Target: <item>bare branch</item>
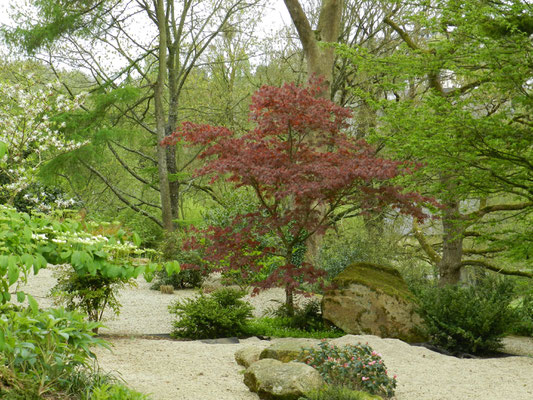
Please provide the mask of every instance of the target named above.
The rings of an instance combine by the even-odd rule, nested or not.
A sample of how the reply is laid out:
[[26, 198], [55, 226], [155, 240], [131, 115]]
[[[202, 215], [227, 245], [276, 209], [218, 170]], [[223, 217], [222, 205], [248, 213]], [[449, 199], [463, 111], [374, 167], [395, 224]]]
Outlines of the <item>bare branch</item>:
[[83, 160], [79, 159], [80, 162], [88, 169], [102, 180], [106, 185], [117, 197], [121, 201], [133, 210], [148, 218], [154, 222], [161, 227], [164, 228], [163, 224], [158, 218], [135, 205], [130, 202], [122, 195], [122, 191], [116, 187], [101, 173], [89, 164]]

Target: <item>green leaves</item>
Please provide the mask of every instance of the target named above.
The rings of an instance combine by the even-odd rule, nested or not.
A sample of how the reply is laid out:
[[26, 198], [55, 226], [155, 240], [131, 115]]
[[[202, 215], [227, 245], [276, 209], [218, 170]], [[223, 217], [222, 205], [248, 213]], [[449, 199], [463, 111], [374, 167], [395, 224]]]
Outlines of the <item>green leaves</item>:
[[[20, 274], [20, 271], [15, 262], [8, 264], [8, 281], [9, 286], [13, 285], [18, 279]], [[10, 259], [15, 259], [10, 257]]]
[[169, 276], [173, 274], [173, 273], [177, 273], [176, 274], [180, 272], [180, 265], [178, 261], [173, 261], [165, 263], [165, 267], [166, 271]]
[[7, 144], [2, 141], [0, 141], [0, 160], [7, 154], [8, 150], [8, 148]]

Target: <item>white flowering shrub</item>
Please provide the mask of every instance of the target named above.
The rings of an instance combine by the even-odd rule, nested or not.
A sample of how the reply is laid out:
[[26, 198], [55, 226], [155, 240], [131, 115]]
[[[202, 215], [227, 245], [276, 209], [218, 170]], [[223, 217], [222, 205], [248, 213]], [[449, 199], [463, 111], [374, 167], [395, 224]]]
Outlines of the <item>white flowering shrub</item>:
[[[59, 288], [65, 293], [64, 300], [70, 308], [80, 310], [88, 314], [91, 320], [100, 320], [105, 309], [109, 306], [117, 313], [119, 305], [115, 301], [115, 292], [121, 285], [130, 283], [140, 275], [144, 275], [147, 280], [151, 280], [155, 271], [164, 266], [148, 260], [159, 257], [153, 250], [140, 248], [140, 238], [135, 234], [130, 234], [121, 229], [111, 231], [107, 234], [92, 234], [90, 226], [73, 219], [56, 220], [45, 214], [30, 215], [21, 213], [12, 208], [0, 205], [0, 304], [10, 302], [13, 292], [21, 303], [27, 296], [19, 287], [19, 283], [27, 281], [28, 276], [32, 273], [36, 274], [49, 264], [67, 264], [69, 285]], [[168, 273], [179, 272], [179, 264], [175, 262], [168, 262], [164, 265]]]
[[87, 143], [65, 138], [62, 132], [65, 127], [65, 122], [59, 122], [57, 117], [61, 114], [79, 109], [85, 97], [84, 93], [72, 98], [57, 94], [59, 83], [55, 84], [50, 83], [45, 86], [39, 85], [29, 76], [24, 85], [0, 82], [0, 188], [9, 198], [12, 202], [17, 193], [23, 190], [35, 181], [36, 172], [41, 165], [57, 155], [77, 149]]

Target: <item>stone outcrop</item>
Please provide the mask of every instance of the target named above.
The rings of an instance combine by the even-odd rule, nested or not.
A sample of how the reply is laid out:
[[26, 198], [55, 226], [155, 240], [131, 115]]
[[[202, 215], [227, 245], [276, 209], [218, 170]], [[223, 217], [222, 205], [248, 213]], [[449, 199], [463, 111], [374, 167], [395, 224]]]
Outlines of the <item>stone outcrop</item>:
[[257, 393], [262, 400], [296, 400], [305, 394], [312, 390], [317, 390], [323, 386], [324, 382], [317, 370], [303, 363], [295, 362], [282, 363], [281, 361], [265, 358], [254, 363], [245, 371], [244, 378], [244, 382], [252, 392]]
[[322, 302], [322, 311], [324, 319], [350, 334], [370, 334], [386, 338], [397, 338], [409, 342], [415, 342], [424, 341], [417, 328], [422, 322], [420, 316], [415, 312], [414, 299], [405, 282], [397, 270], [389, 267], [364, 263], [357, 263], [349, 266], [333, 280], [333, 288], [325, 292]]

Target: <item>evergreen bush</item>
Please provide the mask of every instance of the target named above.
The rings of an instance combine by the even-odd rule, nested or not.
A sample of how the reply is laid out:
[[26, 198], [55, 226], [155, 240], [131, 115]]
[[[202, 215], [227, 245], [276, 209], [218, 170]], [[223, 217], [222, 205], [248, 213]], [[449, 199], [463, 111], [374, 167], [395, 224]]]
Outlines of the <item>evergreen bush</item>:
[[471, 286], [450, 286], [440, 287], [432, 286], [416, 289], [416, 293], [419, 300], [418, 312], [425, 321], [425, 330], [433, 344], [455, 354], [478, 354], [497, 350], [501, 348], [501, 339], [504, 335], [515, 322], [517, 317], [516, 313], [510, 306], [513, 296], [513, 285], [509, 280], [486, 277]]
[[240, 336], [244, 334], [247, 321], [252, 317], [252, 306], [241, 299], [245, 296], [245, 292], [227, 288], [223, 288], [208, 295], [201, 294], [197, 297], [193, 299], [189, 299], [179, 300], [169, 306], [169, 312], [175, 315], [176, 319], [173, 323], [174, 328], [171, 334], [174, 337], [195, 339], [218, 338], [223, 337]]

